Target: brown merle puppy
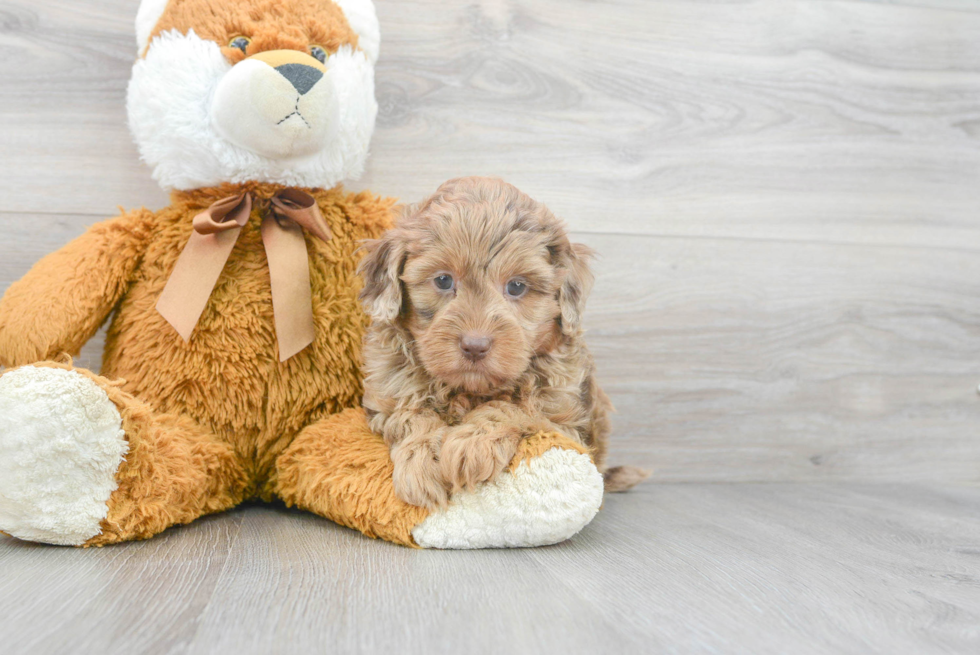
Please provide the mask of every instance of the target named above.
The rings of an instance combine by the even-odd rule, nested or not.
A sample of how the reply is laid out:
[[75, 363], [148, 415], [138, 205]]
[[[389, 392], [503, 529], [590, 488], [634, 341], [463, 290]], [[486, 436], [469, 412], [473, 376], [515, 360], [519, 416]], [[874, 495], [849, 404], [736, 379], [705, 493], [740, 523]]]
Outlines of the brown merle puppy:
[[[473, 177], [447, 181], [432, 197], [408, 209], [395, 228], [366, 246], [367, 254], [360, 268], [366, 283], [361, 295], [374, 321], [365, 338], [365, 404], [373, 430], [383, 435], [391, 449], [396, 493], [410, 504], [433, 507], [445, 504], [451, 492], [493, 479], [510, 463], [521, 438], [542, 431], [557, 431], [591, 448], [598, 468], [604, 470], [611, 404], [595, 380], [593, 360], [582, 338], [581, 317], [593, 278], [588, 266], [590, 248], [570, 243], [563, 225], [548, 209], [509, 184], [496, 179]], [[640, 471], [626, 467], [606, 471], [607, 490], [622, 490], [643, 478]]]

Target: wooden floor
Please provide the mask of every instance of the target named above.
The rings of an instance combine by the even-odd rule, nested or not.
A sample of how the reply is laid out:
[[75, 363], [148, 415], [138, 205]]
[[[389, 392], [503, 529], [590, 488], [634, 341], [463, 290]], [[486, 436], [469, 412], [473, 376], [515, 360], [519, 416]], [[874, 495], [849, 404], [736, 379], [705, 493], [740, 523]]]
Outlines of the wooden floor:
[[[655, 483], [610, 499], [594, 523], [570, 543], [531, 552], [418, 553], [375, 542], [308, 515], [260, 505], [206, 520], [148, 542], [93, 552], [37, 547], [0, 537], [0, 653], [541, 652], [980, 653], [980, 138], [980, 4], [974, 0], [825, 1], [821, 0], [376, 0], [384, 37], [376, 84], [381, 110], [366, 177], [354, 185], [414, 202], [453, 175], [489, 173], [505, 177], [552, 207], [601, 257], [587, 322], [602, 381], [618, 407], [611, 459], [656, 469]], [[133, 22], [138, 0], [0, 0], [0, 293], [35, 261], [122, 206], [162, 207], [168, 200], [142, 165], [125, 127], [125, 89], [135, 52]], [[78, 361], [97, 369], [101, 342], [97, 337]]]
[[531, 550], [462, 552], [416, 551], [375, 541], [307, 514], [269, 506], [251, 506], [171, 531], [148, 542], [86, 551], [0, 541], [0, 631], [3, 653], [233, 653], [237, 655], [279, 653], [695, 653], [798, 654], [821, 653], [888, 654], [977, 653], [980, 646], [980, 489], [917, 485], [801, 484], [675, 484], [647, 485], [629, 496], [612, 496], [595, 521], [579, 536], [559, 546]]

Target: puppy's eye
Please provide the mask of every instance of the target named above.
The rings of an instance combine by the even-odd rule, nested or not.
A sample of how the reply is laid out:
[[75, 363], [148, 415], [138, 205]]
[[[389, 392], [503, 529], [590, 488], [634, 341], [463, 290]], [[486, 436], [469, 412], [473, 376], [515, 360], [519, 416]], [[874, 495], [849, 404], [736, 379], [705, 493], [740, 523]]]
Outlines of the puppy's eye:
[[245, 54], [248, 46], [252, 41], [248, 38], [243, 36], [239, 36], [232, 39], [229, 43], [229, 47], [234, 48], [238, 48]]
[[310, 47], [310, 51], [311, 55], [322, 63], [325, 63], [327, 57], [327, 53], [325, 49], [320, 46], [315, 45]]
[[524, 295], [527, 291], [527, 286], [525, 282], [515, 279], [508, 282], [505, 287], [505, 294], [512, 298], [518, 298]]
[[434, 278], [433, 282], [437, 289], [445, 291], [452, 290], [454, 286], [454, 280], [452, 276], [447, 274], [442, 274]]

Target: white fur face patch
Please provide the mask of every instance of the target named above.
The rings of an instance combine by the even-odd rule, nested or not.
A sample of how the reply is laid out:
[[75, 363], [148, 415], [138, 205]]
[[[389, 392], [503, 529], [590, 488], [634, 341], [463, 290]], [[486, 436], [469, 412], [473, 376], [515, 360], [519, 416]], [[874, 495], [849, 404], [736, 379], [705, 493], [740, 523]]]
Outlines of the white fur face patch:
[[604, 490], [602, 476], [588, 456], [571, 450], [552, 448], [538, 457], [522, 463], [512, 472], [504, 472], [494, 482], [482, 485], [474, 491], [455, 493], [447, 509], [431, 514], [411, 531], [415, 542], [423, 548], [452, 549], [466, 549], [540, 546], [558, 543], [572, 537], [590, 522], [601, 506]]
[[224, 57], [217, 43], [170, 30], [153, 38], [145, 57], [135, 63], [127, 97], [130, 128], [144, 160], [153, 170], [153, 177], [166, 189], [189, 189], [250, 181], [329, 189], [341, 181], [358, 177], [363, 170], [377, 114], [372, 63], [363, 51], [344, 47], [326, 59], [324, 77], [302, 95], [284, 80], [274, 82], [269, 73], [279, 76], [271, 67], [248, 59], [233, 67]]

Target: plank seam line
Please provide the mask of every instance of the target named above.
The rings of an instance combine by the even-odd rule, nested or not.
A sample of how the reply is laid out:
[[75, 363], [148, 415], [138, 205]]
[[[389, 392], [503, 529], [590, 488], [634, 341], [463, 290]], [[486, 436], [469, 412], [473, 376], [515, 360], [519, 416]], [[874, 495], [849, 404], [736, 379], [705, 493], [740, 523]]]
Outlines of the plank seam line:
[[[729, 241], [751, 243], [796, 244], [801, 245], [833, 246], [863, 248], [898, 249], [902, 250], [959, 252], [972, 254], [980, 251], [980, 246], [975, 248], [958, 246], [943, 245], [887, 243], [817, 239], [802, 239], [770, 237], [693, 234], [643, 233], [628, 231], [611, 231], [570, 229], [570, 235], [585, 235], [676, 240]], [[111, 214], [59, 212], [33, 211], [19, 211], [0, 210], [0, 220], [7, 216], [40, 216], [90, 218], [98, 221], [107, 220], [116, 216]]]

